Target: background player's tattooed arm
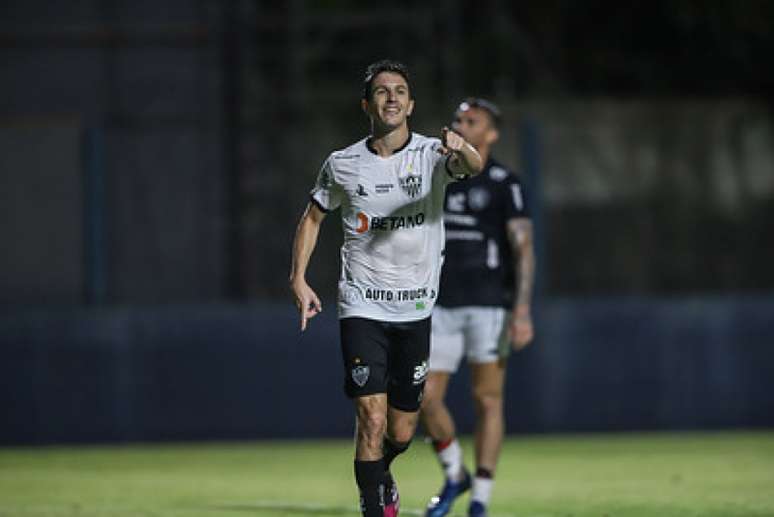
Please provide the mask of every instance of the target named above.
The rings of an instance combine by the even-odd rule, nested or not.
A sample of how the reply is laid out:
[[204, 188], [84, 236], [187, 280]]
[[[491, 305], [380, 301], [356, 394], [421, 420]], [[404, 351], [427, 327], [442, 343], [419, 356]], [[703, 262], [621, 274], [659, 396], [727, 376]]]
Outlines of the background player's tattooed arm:
[[515, 276], [516, 280], [514, 305], [510, 331], [512, 344], [517, 349], [523, 348], [531, 341], [533, 334], [530, 306], [534, 281], [535, 260], [534, 255], [532, 221], [527, 218], [514, 218], [507, 221], [507, 233], [512, 250], [514, 260]]

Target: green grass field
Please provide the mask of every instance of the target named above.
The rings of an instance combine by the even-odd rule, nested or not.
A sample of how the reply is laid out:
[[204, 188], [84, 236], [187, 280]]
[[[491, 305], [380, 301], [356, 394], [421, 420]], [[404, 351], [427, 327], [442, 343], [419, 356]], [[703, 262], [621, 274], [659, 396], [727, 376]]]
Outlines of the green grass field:
[[[351, 445], [344, 441], [271, 442], [22, 448], [0, 448], [0, 516], [49, 517], [169, 517], [344, 515], [356, 516], [356, 494], [352, 476]], [[774, 516], [774, 432], [734, 433], [637, 434], [525, 437], [511, 437], [505, 445], [491, 509], [492, 517], [691, 517]], [[401, 489], [403, 515], [420, 515], [425, 503], [441, 484], [440, 472], [430, 448], [417, 440], [408, 453], [396, 461], [393, 469]], [[464, 515], [466, 505], [460, 500], [453, 515]]]

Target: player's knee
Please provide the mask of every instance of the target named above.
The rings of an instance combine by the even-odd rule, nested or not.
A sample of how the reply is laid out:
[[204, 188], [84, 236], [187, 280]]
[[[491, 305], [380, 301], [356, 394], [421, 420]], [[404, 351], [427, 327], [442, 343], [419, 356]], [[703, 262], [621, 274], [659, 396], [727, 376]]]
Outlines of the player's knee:
[[386, 428], [387, 419], [385, 414], [378, 412], [366, 412], [366, 413], [359, 415], [358, 422], [361, 428], [370, 434], [371, 433], [377, 433], [381, 432], [383, 434]]
[[502, 412], [502, 394], [488, 391], [478, 391], [474, 390], [473, 396], [477, 412], [481, 414], [490, 414]]
[[416, 425], [407, 424], [398, 426], [392, 430], [390, 437], [394, 442], [401, 443], [407, 443], [411, 441], [414, 435]]
[[358, 432], [360, 441], [367, 443], [369, 448], [381, 448], [382, 440], [386, 430], [386, 415], [379, 412], [361, 412], [358, 416]]

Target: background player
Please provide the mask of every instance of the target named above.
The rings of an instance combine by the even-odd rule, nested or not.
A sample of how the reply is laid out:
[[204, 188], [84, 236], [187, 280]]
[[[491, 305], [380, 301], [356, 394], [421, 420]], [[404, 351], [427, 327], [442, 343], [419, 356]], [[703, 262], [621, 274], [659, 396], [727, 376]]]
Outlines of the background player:
[[[524, 190], [518, 177], [490, 156], [490, 148], [499, 138], [500, 111], [492, 102], [471, 98], [460, 104], [455, 116], [454, 129], [477, 148], [486, 165], [482, 174], [468, 181], [452, 184], [447, 190], [445, 203], [446, 257], [441, 280], [440, 296], [433, 316], [430, 367], [422, 409], [422, 421], [447, 476], [444, 486], [428, 505], [427, 517], [440, 517], [448, 513], [455, 498], [473, 486], [469, 516], [485, 516], [504, 432], [503, 399], [506, 359], [511, 347], [518, 350], [529, 344], [533, 336], [530, 303], [534, 274], [534, 256], [532, 242], [532, 225], [529, 218]], [[476, 409], [475, 450], [476, 471], [473, 480], [463, 465], [462, 451], [455, 435], [454, 422], [444, 402], [450, 374], [455, 372], [463, 355], [467, 356], [470, 366], [473, 397]]]
[[301, 316], [301, 330], [322, 308], [319, 298], [305, 281], [305, 274], [325, 213], [340, 207], [344, 237], [338, 302], [346, 393], [354, 399], [357, 425], [354, 473], [361, 496], [361, 508], [365, 517], [393, 517], [398, 511], [398, 493], [388, 469], [393, 459], [407, 448], [414, 433], [428, 365], [431, 311], [437, 294], [444, 242], [443, 205], [445, 186], [455, 179], [479, 173], [483, 164], [478, 152], [457, 133], [442, 130], [442, 141], [409, 132], [407, 120], [414, 108], [405, 67], [398, 62], [380, 61], [366, 70], [362, 107], [371, 122], [371, 136], [329, 156], [324, 163], [295, 236], [290, 284]]

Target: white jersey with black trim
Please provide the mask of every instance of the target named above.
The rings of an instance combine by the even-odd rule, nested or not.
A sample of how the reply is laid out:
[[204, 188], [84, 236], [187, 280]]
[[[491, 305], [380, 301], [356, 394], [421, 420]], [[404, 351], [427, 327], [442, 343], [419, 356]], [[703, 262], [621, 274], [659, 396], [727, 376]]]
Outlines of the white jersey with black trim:
[[339, 317], [362, 317], [382, 321], [401, 322], [422, 320], [430, 315], [436, 299], [445, 243], [443, 216], [445, 186], [454, 180], [446, 167], [446, 157], [439, 153], [441, 141], [412, 132], [408, 143], [389, 157], [381, 157], [370, 149], [366, 138], [344, 149], [331, 153], [322, 166], [311, 195], [313, 203], [326, 212], [340, 207], [344, 239], [341, 251], [341, 271], [338, 300]]

